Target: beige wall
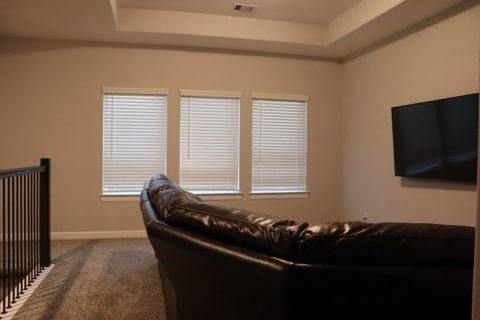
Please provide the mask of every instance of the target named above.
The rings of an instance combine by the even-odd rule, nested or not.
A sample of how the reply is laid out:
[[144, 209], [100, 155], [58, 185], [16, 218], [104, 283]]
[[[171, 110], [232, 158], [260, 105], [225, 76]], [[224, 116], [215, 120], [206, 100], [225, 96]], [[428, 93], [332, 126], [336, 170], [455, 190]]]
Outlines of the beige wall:
[[477, 6], [344, 64], [342, 78], [342, 154], [343, 168], [342, 189], [343, 219], [361, 219], [366, 211], [371, 221], [413, 221], [455, 224], [463, 224], [474, 225], [476, 200], [474, 186], [456, 184], [406, 180], [394, 176], [392, 136], [390, 109], [393, 106], [476, 92], [479, 88], [480, 7]]
[[247, 194], [250, 182], [250, 92], [261, 92], [309, 95], [309, 184], [311, 195], [308, 199], [267, 200], [249, 199], [248, 193], [243, 199], [217, 202], [315, 223], [324, 221], [361, 219], [366, 211], [371, 221], [417, 221], [474, 225], [475, 207], [474, 187], [466, 185], [404, 180], [393, 176], [393, 152], [391, 132], [390, 107], [405, 104], [478, 91], [480, 8], [475, 7], [341, 65], [336, 63], [282, 57], [206, 52], [147, 46], [134, 46], [63, 41], [0, 39], [0, 124], [1, 168], [32, 165], [42, 156], [53, 158], [52, 197], [52, 228], [55, 232], [137, 230], [143, 229], [137, 202], [104, 202], [100, 201], [101, 181], [101, 86], [169, 88], [169, 136], [168, 175], [178, 179], [179, 105], [179, 89], [186, 89], [243, 91], [244, 95], [241, 108], [241, 190]]
[[297, 94], [309, 96], [309, 184], [311, 195], [308, 199], [282, 200], [250, 200], [247, 195], [243, 200], [225, 201], [221, 203], [311, 222], [334, 220], [340, 208], [340, 85], [341, 65], [337, 63], [295, 59], [291, 58], [171, 50], [152, 47], [134, 47], [74, 42], [0, 39], [0, 144], [1, 148], [0, 168], [33, 165], [42, 156], [52, 158], [53, 169], [52, 186], [52, 230], [57, 232], [82, 231], [137, 230], [143, 229], [137, 202], [103, 202], [99, 199], [101, 188], [101, 152], [102, 86], [123, 87], [153, 87], [170, 89], [169, 101], [169, 138], [168, 175], [178, 178], [179, 128], [179, 89], [224, 90], [242, 91], [245, 95], [241, 107], [241, 190], [247, 193], [250, 185], [250, 92]]

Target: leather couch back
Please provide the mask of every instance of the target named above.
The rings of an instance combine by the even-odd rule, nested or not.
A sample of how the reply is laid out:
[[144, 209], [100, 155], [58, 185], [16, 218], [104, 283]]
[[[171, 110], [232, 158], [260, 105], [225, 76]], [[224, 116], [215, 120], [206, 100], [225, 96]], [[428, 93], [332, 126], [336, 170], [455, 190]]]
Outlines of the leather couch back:
[[357, 222], [346, 223], [336, 222], [312, 226], [304, 230], [299, 237], [298, 248], [298, 260], [303, 262], [312, 263], [325, 262], [329, 263], [370, 264], [403, 264], [416, 265], [420, 264], [431, 265], [452, 265], [473, 266], [474, 244], [475, 232], [473, 227], [428, 224], [390, 223], [383, 223], [373, 224]]
[[242, 210], [214, 205], [204, 202], [198, 197], [184, 190], [165, 175], [153, 177], [145, 186], [149, 198], [160, 220], [164, 222], [208, 237], [287, 259], [294, 262], [320, 264], [324, 263], [357, 264], [393, 264], [416, 265], [421, 264], [436, 265], [440, 264], [473, 267], [473, 258], [475, 230], [471, 227], [438, 225], [430, 224], [388, 223], [373, 224], [357, 222], [336, 222], [310, 226], [305, 223], [298, 224], [294, 221]]
[[148, 185], [148, 192], [160, 219], [169, 224], [183, 228], [210, 237], [246, 247], [254, 250], [282, 257], [293, 259], [296, 254], [298, 235], [308, 226], [306, 223], [298, 225], [295, 221], [273, 217], [263, 214], [232, 208], [215, 205], [204, 202], [198, 197], [182, 189], [166, 176], [162, 175], [153, 178]]

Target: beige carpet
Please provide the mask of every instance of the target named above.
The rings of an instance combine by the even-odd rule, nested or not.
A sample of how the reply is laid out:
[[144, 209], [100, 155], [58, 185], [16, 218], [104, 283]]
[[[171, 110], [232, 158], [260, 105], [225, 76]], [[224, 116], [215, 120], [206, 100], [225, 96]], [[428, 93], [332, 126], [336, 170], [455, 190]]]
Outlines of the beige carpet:
[[133, 319], [166, 320], [164, 304], [160, 287], [160, 281], [153, 251], [147, 239], [119, 239], [117, 240], [85, 240], [53, 241], [52, 246], [53, 263], [55, 267], [37, 290], [14, 318], [18, 320], [56, 319], [60, 320], [79, 319], [112, 319], [116, 320]]

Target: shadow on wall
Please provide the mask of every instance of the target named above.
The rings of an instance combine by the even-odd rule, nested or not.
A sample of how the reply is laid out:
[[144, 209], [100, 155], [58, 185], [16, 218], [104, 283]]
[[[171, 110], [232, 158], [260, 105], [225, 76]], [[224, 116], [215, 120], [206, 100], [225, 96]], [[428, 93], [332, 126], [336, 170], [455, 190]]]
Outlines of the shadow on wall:
[[438, 180], [423, 179], [415, 178], [401, 178], [401, 187], [409, 188], [432, 189], [448, 190], [469, 191], [476, 191], [476, 185], [471, 183], [454, 182], [450, 181]]
[[77, 48], [113, 48], [136, 49], [154, 50], [175, 51], [191, 52], [196, 53], [211, 53], [250, 56], [307, 60], [340, 63], [343, 59], [317, 56], [310, 56], [295, 54], [271, 52], [253, 51], [234, 49], [182, 46], [178, 45], [156, 44], [111, 42], [104, 41], [82, 40], [47, 39], [7, 37], [10, 41], [3, 43], [0, 40], [0, 49], [2, 49], [10, 54], [27, 54], [37, 52], [43, 52], [57, 50], [65, 50]]

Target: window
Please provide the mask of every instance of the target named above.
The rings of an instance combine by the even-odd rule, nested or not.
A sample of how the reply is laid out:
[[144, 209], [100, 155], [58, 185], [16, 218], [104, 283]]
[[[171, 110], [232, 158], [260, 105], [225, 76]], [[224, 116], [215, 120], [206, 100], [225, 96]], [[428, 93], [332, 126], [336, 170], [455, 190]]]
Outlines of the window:
[[104, 89], [103, 100], [103, 195], [128, 195], [139, 194], [144, 183], [154, 175], [166, 172], [167, 124], [167, 103], [166, 92], [135, 89], [128, 90], [111, 88], [112, 89]]
[[182, 91], [180, 123], [180, 184], [189, 191], [200, 194], [239, 193], [239, 124], [240, 94], [232, 93], [217, 93]]
[[291, 193], [307, 191], [307, 180], [306, 176], [307, 166], [307, 107], [306, 98], [296, 97], [281, 100], [271, 96], [264, 96], [254, 95], [252, 115], [252, 193]]

